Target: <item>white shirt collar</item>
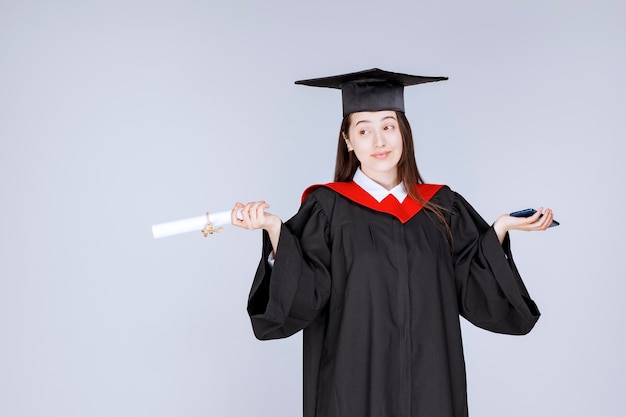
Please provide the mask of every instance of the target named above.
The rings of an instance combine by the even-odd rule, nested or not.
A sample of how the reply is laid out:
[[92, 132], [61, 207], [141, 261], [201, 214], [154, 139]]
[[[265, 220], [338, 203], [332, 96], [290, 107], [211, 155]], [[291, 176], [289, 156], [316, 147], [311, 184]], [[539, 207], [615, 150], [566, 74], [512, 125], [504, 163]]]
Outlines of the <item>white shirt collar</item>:
[[374, 198], [380, 203], [385, 198], [391, 193], [401, 204], [407, 196], [407, 193], [402, 182], [391, 190], [388, 190], [370, 178], [358, 168], [353, 177], [353, 181]]

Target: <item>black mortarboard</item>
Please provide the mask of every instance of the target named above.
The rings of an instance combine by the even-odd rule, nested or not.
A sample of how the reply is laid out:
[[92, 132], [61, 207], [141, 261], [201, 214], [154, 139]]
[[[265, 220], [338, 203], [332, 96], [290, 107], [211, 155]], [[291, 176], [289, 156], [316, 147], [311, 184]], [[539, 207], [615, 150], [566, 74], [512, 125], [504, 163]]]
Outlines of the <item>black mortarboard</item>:
[[295, 81], [295, 83], [309, 86], [342, 89], [343, 116], [354, 112], [367, 111], [395, 110], [404, 112], [404, 99], [403, 94], [404, 86], [408, 86], [436, 81], [447, 80], [447, 77], [435, 77], [419, 76], [390, 72], [376, 68], [368, 70], [322, 78]]

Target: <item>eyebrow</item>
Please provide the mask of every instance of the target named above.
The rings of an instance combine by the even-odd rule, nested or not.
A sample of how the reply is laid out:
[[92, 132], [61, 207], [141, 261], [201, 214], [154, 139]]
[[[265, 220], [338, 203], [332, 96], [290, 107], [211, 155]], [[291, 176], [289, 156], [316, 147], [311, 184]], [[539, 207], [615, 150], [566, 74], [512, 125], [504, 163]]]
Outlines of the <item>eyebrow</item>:
[[[391, 115], [387, 116], [386, 116], [379, 120], [382, 121], [389, 119], [392, 119], [397, 121], [396, 117]], [[357, 126], [361, 123], [371, 123], [371, 121], [369, 120], [360, 120], [354, 124]]]

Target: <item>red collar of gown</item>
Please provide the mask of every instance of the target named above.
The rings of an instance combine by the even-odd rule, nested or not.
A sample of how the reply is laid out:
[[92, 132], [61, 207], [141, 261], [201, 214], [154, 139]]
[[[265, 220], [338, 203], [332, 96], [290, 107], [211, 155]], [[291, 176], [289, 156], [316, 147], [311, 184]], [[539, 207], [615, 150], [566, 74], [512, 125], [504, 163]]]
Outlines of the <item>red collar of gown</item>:
[[[389, 214], [395, 217], [403, 223], [405, 223], [409, 220], [423, 208], [423, 205], [409, 196], [407, 196], [401, 204], [391, 193], [380, 202], [379, 202], [367, 192], [353, 181], [349, 182], [336, 182], [325, 184], [312, 185], [305, 190], [302, 197], [302, 202], [316, 189], [320, 187], [326, 187], [331, 189], [343, 196], [356, 203], [369, 208], [373, 210]], [[444, 186], [435, 184], [417, 184], [416, 189], [419, 194], [425, 201], [428, 201]]]

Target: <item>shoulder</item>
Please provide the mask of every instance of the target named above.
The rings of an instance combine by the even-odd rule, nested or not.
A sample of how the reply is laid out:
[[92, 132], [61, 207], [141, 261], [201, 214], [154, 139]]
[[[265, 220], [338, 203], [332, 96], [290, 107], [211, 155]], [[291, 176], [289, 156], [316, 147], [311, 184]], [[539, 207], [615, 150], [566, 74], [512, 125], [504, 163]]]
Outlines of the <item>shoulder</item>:
[[322, 199], [335, 198], [339, 194], [343, 192], [349, 192], [354, 185], [354, 183], [350, 182], [331, 182], [333, 183], [319, 184], [312, 185], [305, 189], [302, 195], [301, 203], [303, 203], [311, 196], [317, 199]]
[[479, 214], [467, 200], [458, 192], [447, 186], [443, 186], [431, 201], [444, 211], [446, 217], [450, 220], [454, 218], [458, 221], [470, 221], [470, 223], [479, 224], [486, 224]]
[[329, 184], [315, 184], [306, 188], [303, 193], [301, 199], [301, 210], [318, 210], [327, 215], [332, 212], [337, 203], [338, 198], [340, 194], [329, 186]]
[[466, 200], [457, 192], [447, 185], [435, 184], [418, 184], [418, 193], [426, 199], [444, 208], [450, 208]]
[[284, 223], [291, 231], [303, 229], [306, 225], [317, 224], [318, 226], [324, 224], [329, 226], [334, 208], [336, 204], [337, 194], [329, 188], [317, 184], [307, 187], [303, 193], [300, 207], [295, 215]]
[[304, 190], [301, 197], [301, 204], [302, 202], [303, 204], [312, 193], [320, 188], [326, 186], [323, 184], [313, 184], [315, 185], [311, 185]]
[[450, 192], [450, 188], [446, 185], [442, 184], [418, 184], [415, 188], [420, 196], [424, 199], [429, 200], [435, 196], [441, 194], [445, 194]]
[[417, 184], [416, 189], [417, 193], [423, 198], [428, 201], [432, 200], [435, 202], [441, 202], [450, 200], [456, 194], [448, 185], [442, 184], [432, 184]]

